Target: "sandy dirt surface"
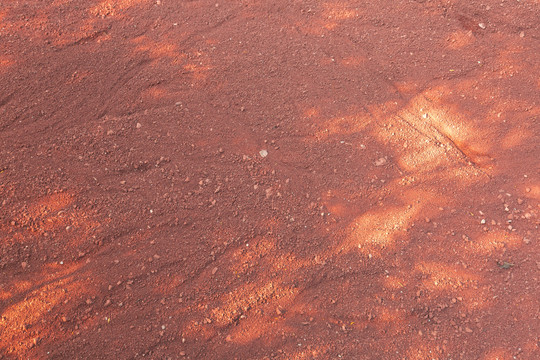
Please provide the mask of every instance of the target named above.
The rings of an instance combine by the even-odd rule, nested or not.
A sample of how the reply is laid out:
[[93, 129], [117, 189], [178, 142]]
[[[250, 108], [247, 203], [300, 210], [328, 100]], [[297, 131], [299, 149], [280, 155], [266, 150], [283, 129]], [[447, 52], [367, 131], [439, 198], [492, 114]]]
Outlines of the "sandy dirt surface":
[[0, 8], [0, 359], [540, 359], [540, 244], [538, 236], [540, 204], [540, 3], [535, 0], [382, 0], [378, 1], [130, 0], [2, 0]]

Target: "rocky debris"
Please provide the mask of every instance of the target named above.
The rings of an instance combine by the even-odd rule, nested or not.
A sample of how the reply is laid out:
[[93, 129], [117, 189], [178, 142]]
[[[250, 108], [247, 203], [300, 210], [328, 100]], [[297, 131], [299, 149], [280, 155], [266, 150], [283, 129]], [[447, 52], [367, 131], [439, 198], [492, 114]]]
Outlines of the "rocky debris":
[[382, 166], [386, 164], [387, 163], [387, 159], [384, 157], [382, 157], [380, 158], [374, 162], [375, 166]]

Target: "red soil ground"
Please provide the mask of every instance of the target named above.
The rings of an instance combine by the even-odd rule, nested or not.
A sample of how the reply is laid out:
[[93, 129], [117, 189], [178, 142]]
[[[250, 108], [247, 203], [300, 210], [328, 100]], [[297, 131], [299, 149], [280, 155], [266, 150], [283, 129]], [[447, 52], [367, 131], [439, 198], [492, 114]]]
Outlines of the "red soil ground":
[[538, 1], [498, 0], [263, 1], [243, 0], [181, 1], [109, 0], [1, 1], [0, 11], [0, 359], [366, 359], [540, 359], [540, 245], [538, 237], [540, 193], [540, 5]]

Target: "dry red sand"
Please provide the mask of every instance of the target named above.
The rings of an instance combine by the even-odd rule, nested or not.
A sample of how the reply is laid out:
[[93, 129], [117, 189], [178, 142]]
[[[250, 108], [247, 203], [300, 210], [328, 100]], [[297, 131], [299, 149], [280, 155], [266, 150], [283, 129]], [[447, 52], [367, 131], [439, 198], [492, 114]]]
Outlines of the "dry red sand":
[[538, 236], [540, 193], [540, 3], [523, 0], [238, 1], [54, 0], [45, 1], [2, 0], [0, 12], [0, 358], [13, 359], [477, 359], [540, 359], [540, 245]]

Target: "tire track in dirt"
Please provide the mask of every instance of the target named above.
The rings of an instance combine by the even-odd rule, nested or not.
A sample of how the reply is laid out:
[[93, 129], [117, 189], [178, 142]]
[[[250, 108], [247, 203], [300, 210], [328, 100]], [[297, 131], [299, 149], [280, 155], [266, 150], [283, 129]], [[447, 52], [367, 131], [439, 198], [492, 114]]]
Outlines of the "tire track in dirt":
[[[465, 145], [459, 145], [459, 142], [450, 135], [435, 124], [431, 116], [426, 112], [422, 117], [415, 115], [406, 109], [406, 113], [410, 115], [409, 118], [413, 119], [413, 122], [407, 121], [403, 116], [398, 115], [399, 119], [415, 129], [418, 132], [433, 142], [434, 146], [441, 146], [450, 151], [462, 161], [466, 164], [471, 166], [484, 175], [491, 179], [493, 177], [488, 172], [484, 170], [478, 161], [474, 157], [485, 157], [490, 158], [488, 154], [479, 153], [472, 155], [472, 151], [466, 150]], [[434, 102], [423, 94], [419, 98], [433, 106]]]

